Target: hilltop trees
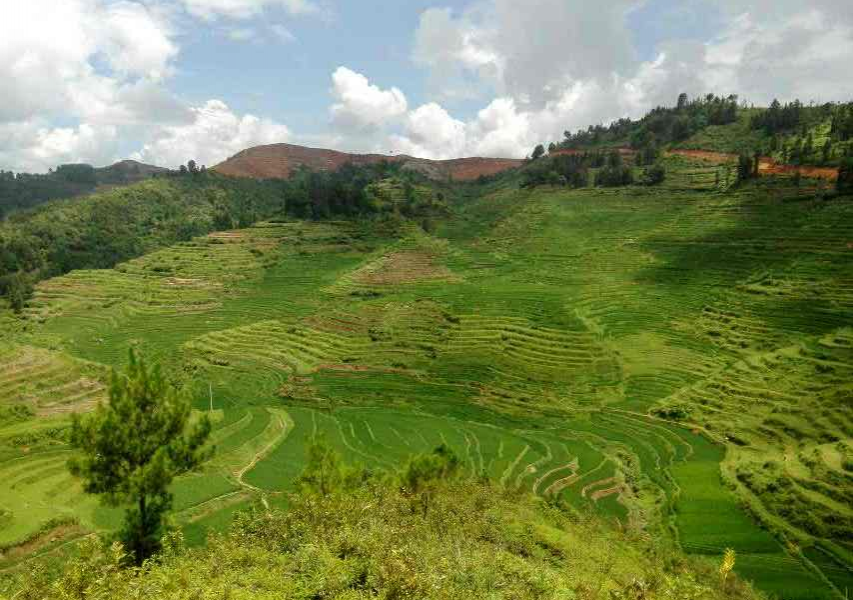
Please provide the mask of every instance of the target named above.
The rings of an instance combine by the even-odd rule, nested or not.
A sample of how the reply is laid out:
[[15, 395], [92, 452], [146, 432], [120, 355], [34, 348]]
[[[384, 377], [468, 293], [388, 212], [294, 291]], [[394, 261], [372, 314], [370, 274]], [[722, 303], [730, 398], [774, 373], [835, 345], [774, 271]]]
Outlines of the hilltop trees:
[[90, 193], [96, 186], [98, 182], [94, 168], [89, 165], [60, 165], [57, 169], [46, 174], [15, 173], [11, 171], [0, 171], [0, 213], [9, 212], [16, 209], [27, 209], [50, 200]]
[[633, 148], [638, 149], [654, 144], [660, 145], [685, 140], [708, 125], [722, 125], [734, 122], [737, 118], [738, 98], [735, 94], [724, 97], [711, 94], [692, 100], [683, 92], [679, 96], [675, 107], [656, 107], [638, 121], [623, 118], [613, 122], [609, 126], [597, 125], [575, 133], [565, 132], [565, 139], [562, 144], [563, 148], [579, 148], [602, 144], [629, 143]]
[[589, 167], [591, 163], [591, 155], [586, 154], [582, 155], [563, 154], [539, 160], [527, 167], [523, 173], [521, 187], [526, 188], [534, 187], [538, 185], [554, 185], [563, 186], [568, 185], [572, 187], [579, 188], [587, 186], [589, 181]]
[[750, 122], [752, 129], [763, 129], [769, 135], [777, 134], [786, 130], [790, 130], [800, 126], [804, 111], [803, 103], [798, 100], [783, 105], [775, 98], [769, 108], [753, 117]]
[[82, 478], [85, 492], [99, 495], [104, 503], [111, 506], [128, 506], [120, 536], [138, 566], [158, 549], [166, 512], [171, 508], [172, 498], [169, 489], [174, 477], [196, 468], [208, 455], [203, 448], [212, 428], [206, 416], [190, 424], [191, 409], [188, 400], [167, 382], [157, 366], [150, 368], [143, 359], [131, 350], [126, 373], [120, 374], [114, 371], [110, 382], [108, 403], [99, 405], [95, 412], [83, 417], [74, 414], [69, 444], [81, 453], [69, 461], [69, 468], [74, 475]]
[[535, 147], [531, 156], [531, 160], [535, 161], [545, 155], [545, 150], [544, 145], [540, 144]]

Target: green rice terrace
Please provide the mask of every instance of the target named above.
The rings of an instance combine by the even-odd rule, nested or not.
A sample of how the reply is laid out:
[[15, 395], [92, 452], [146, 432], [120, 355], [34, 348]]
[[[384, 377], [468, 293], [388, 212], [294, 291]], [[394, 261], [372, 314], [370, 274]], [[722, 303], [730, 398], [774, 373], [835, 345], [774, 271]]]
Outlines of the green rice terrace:
[[306, 443], [320, 434], [349, 460], [377, 469], [394, 469], [412, 455], [446, 444], [459, 454], [470, 473], [599, 515], [627, 530], [670, 540], [687, 552], [718, 562], [727, 547], [737, 551], [736, 572], [759, 589], [786, 599], [842, 598], [853, 585], [853, 202], [846, 196], [823, 197], [819, 182], [770, 175], [724, 190], [723, 165], [671, 154], [664, 160], [669, 175], [663, 185], [573, 189], [548, 186], [520, 190], [512, 175], [486, 183], [458, 185], [446, 216], [427, 232], [413, 223], [382, 228], [363, 221], [270, 221], [196, 238], [102, 270], [79, 270], [40, 282], [20, 317], [3, 310], [0, 366], [0, 571], [13, 572], [36, 556], [59, 556], [92, 532], [117, 528], [122, 514], [86, 495], [67, 470], [69, 413], [88, 410], [105, 397], [107, 372], [124, 364], [131, 346], [162, 363], [174, 380], [191, 382], [195, 409], [212, 414], [215, 453], [200, 472], [181, 477], [175, 488], [175, 516], [190, 543], [198, 545], [259, 497], [279, 506], [305, 463]]

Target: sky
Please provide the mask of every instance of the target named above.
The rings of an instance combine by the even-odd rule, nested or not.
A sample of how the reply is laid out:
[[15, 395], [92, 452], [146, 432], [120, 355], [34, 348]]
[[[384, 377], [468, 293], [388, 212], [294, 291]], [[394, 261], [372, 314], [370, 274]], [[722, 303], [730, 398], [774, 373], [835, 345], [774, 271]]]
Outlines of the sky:
[[358, 152], [403, 153], [429, 158], [469, 156], [525, 157], [537, 143], [561, 140], [564, 132], [625, 117], [637, 118], [656, 105], [674, 103], [679, 93], [737, 95], [750, 104], [767, 105], [773, 98], [819, 102], [853, 100], [853, 2], [845, 0], [344, 0], [0, 0], [0, 169], [41, 173], [69, 161], [104, 165], [127, 158], [173, 168], [192, 159], [211, 166], [250, 146], [281, 142]]

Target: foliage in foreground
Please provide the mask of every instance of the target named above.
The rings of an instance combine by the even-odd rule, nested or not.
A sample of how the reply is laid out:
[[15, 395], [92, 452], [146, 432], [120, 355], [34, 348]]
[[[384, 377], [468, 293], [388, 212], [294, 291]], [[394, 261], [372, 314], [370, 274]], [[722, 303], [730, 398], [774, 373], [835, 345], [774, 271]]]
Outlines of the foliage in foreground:
[[73, 415], [70, 444], [83, 452], [69, 461], [71, 473], [83, 479], [85, 492], [100, 495], [104, 503], [110, 506], [128, 505], [120, 537], [139, 565], [158, 549], [164, 518], [172, 503], [171, 484], [176, 476], [196, 468], [208, 456], [203, 448], [212, 428], [206, 416], [193, 425], [189, 424], [191, 410], [189, 401], [170, 385], [156, 366], [152, 368], [131, 349], [127, 373], [113, 372], [109, 390], [109, 402], [98, 406], [95, 412], [82, 418]]
[[342, 464], [337, 456], [322, 445], [311, 448], [312, 458], [286, 513], [269, 509], [266, 500], [237, 517], [229, 533], [212, 536], [205, 549], [185, 550], [179, 534], [166, 536], [162, 555], [138, 569], [124, 569], [125, 556], [120, 544], [109, 545], [94, 539], [85, 543], [78, 558], [66, 564], [57, 578], [38, 568], [22, 576], [16, 598], [188, 598], [275, 599], [442, 598], [587, 599], [748, 599], [760, 597], [733, 577], [720, 577], [713, 564], [689, 563], [680, 555], [645, 545], [637, 537], [597, 521], [582, 520], [570, 511], [481, 482], [455, 480], [455, 458], [446, 448], [412, 460], [398, 477], [374, 477]]

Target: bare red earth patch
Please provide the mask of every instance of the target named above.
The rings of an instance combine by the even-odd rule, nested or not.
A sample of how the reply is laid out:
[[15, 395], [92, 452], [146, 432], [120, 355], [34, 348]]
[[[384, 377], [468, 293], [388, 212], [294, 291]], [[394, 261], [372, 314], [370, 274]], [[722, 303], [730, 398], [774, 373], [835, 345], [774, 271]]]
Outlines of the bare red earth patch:
[[353, 154], [325, 149], [316, 149], [282, 143], [255, 147], [244, 150], [213, 168], [224, 175], [258, 178], [286, 178], [296, 169], [303, 166], [322, 171], [334, 171], [349, 163], [360, 165], [376, 164], [382, 161], [410, 163], [416, 166], [421, 165], [427, 167], [427, 172], [433, 172], [440, 177], [451, 177], [455, 180], [472, 180], [482, 176], [489, 176], [522, 165], [524, 161], [517, 159], [487, 158], [475, 157], [439, 161], [424, 159], [403, 155]]

